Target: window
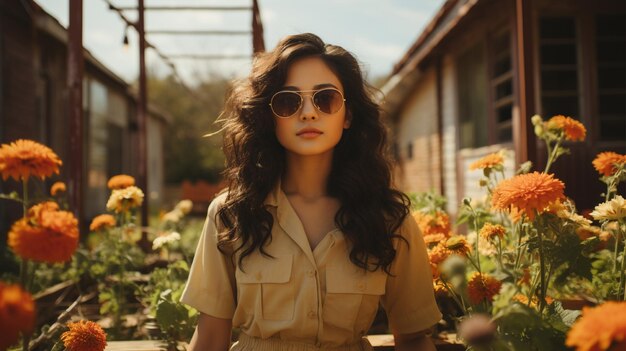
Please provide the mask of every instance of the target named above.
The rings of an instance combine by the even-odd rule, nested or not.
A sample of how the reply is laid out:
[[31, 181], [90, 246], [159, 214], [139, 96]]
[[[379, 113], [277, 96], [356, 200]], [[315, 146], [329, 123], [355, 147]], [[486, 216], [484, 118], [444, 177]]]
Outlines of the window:
[[603, 141], [621, 141], [626, 140], [626, 24], [626, 16], [622, 14], [598, 14], [596, 18], [595, 32], [597, 73], [597, 90], [599, 139]]
[[540, 18], [539, 35], [541, 94], [542, 114], [544, 118], [549, 118], [555, 115], [565, 115], [576, 119], [580, 118], [579, 107], [578, 60], [577, 37], [576, 23], [573, 17], [565, 16]]
[[494, 129], [491, 139], [497, 143], [503, 143], [512, 141], [512, 109], [514, 101], [513, 88], [513, 73], [511, 60], [510, 31], [507, 29], [495, 35], [491, 41], [491, 51], [490, 55], [491, 69], [490, 85], [492, 98], [491, 105], [494, 117], [493, 125]]
[[487, 82], [484, 43], [479, 42], [459, 55], [456, 63], [458, 75], [459, 120], [460, 134], [460, 148], [472, 148], [488, 145], [487, 110], [486, 100]]

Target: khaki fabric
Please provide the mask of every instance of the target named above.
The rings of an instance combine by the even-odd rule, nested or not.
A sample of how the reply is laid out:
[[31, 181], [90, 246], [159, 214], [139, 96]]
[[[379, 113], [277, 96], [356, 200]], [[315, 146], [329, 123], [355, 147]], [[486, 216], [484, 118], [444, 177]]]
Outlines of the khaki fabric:
[[[413, 217], [408, 215], [399, 232], [409, 243], [410, 247], [400, 240], [393, 240], [397, 252], [389, 276], [381, 270], [367, 273], [349, 261], [349, 245], [339, 228], [329, 232], [312, 251], [301, 222], [280, 186], [280, 181], [264, 203], [274, 218], [271, 241], [264, 248], [274, 259], [261, 255], [258, 251], [243, 259], [243, 267], [237, 266], [239, 252], [236, 253], [234, 262], [217, 249], [218, 228], [216, 214], [226, 197], [226, 193], [221, 194], [211, 203], [186, 286], [181, 301], [208, 315], [220, 318], [232, 319], [234, 327], [239, 327], [244, 334], [253, 338], [283, 340], [287, 344], [309, 344], [321, 349], [364, 343], [362, 338], [371, 326], [380, 301], [386, 310], [391, 330], [396, 333], [405, 334], [427, 329], [439, 321], [441, 314], [435, 302], [430, 268], [422, 235]], [[238, 346], [234, 344], [233, 350], [255, 349]], [[289, 350], [299, 350], [299, 347], [285, 347]], [[363, 345], [362, 350], [370, 350]]]

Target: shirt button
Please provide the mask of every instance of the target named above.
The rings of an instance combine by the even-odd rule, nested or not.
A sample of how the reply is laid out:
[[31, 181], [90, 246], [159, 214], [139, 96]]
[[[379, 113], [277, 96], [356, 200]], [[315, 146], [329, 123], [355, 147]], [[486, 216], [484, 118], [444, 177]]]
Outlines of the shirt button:
[[308, 272], [307, 270], [307, 275], [310, 277], [314, 277], [315, 275], [315, 271], [313, 270], [309, 270]]
[[316, 318], [316, 313], [313, 311], [309, 311], [307, 315], [310, 319], [312, 319]]

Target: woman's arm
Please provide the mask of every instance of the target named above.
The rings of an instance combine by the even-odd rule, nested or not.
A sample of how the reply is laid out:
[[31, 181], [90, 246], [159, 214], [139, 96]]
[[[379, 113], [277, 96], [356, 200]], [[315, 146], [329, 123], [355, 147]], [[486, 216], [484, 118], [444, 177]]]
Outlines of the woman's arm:
[[203, 313], [200, 313], [198, 320], [198, 324], [189, 345], [188, 351], [227, 351], [230, 347], [232, 323], [232, 319], [225, 319], [213, 317]]
[[436, 349], [432, 340], [428, 334], [429, 329], [415, 333], [409, 334], [394, 334], [395, 350], [400, 351], [435, 351]]

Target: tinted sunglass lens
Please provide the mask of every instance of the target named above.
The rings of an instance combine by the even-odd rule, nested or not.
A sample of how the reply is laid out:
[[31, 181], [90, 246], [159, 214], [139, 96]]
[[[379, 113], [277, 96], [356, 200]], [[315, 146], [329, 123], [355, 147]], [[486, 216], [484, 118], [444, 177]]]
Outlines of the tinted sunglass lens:
[[275, 95], [272, 100], [272, 107], [275, 114], [281, 117], [288, 117], [292, 115], [297, 112], [300, 107], [301, 102], [300, 97], [297, 93], [287, 92], [282, 92]]
[[323, 113], [330, 114], [338, 112], [341, 108], [343, 103], [343, 99], [340, 93], [333, 89], [319, 90], [314, 96], [314, 103]]

